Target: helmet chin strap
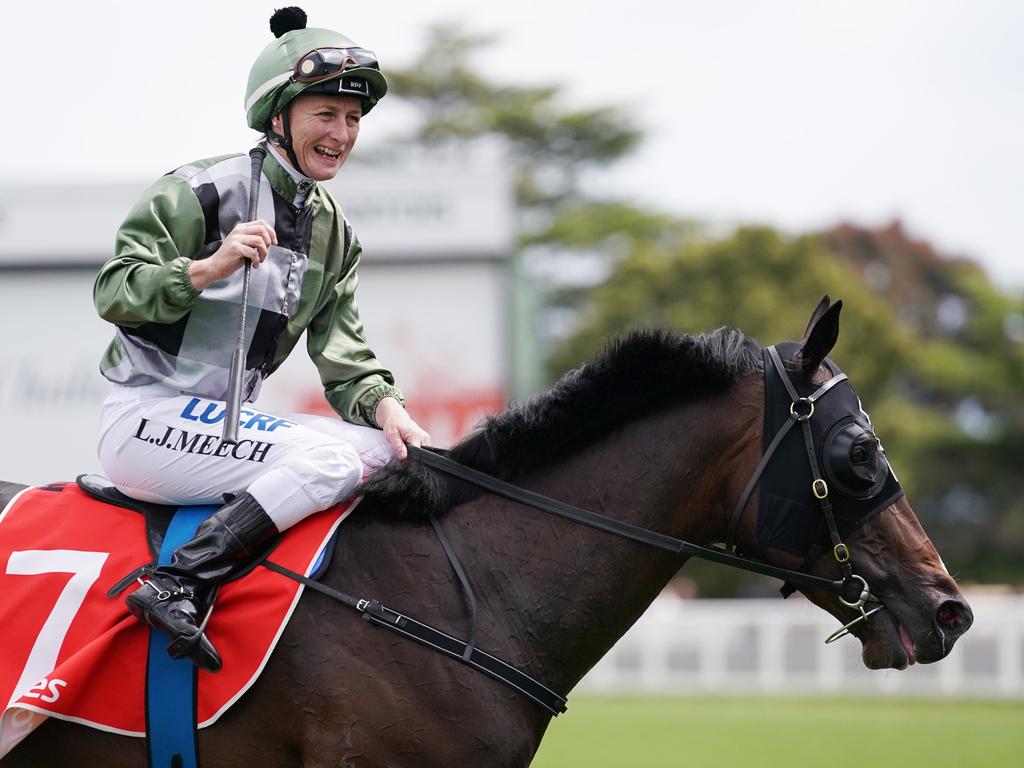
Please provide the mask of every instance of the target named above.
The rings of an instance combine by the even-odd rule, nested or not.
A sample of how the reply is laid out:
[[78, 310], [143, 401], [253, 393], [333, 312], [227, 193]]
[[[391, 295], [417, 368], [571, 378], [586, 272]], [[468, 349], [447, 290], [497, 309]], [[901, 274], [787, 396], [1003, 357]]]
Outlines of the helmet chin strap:
[[294, 168], [308, 178], [309, 175], [302, 167], [294, 150], [293, 142], [290, 131], [288, 114], [291, 106], [287, 104], [280, 114], [282, 123], [282, 134], [279, 134], [272, 129], [269, 124], [266, 129], [266, 133], [270, 140], [277, 146], [284, 149]]

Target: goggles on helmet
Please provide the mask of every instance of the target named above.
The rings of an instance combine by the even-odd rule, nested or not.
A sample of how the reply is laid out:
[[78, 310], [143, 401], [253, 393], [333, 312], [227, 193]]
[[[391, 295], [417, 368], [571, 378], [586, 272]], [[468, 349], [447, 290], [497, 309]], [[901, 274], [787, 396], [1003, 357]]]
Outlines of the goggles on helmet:
[[357, 47], [348, 48], [318, 48], [307, 53], [296, 63], [292, 80], [306, 84], [316, 83], [334, 77], [352, 68], [368, 68], [380, 71], [375, 52]]

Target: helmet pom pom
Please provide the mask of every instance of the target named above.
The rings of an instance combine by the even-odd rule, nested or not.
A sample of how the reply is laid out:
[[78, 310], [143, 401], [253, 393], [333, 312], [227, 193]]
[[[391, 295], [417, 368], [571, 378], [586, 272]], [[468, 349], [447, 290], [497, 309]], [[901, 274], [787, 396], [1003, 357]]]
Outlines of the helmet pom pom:
[[277, 39], [288, 32], [306, 28], [307, 20], [307, 15], [300, 7], [291, 6], [275, 10], [270, 20], [270, 28]]

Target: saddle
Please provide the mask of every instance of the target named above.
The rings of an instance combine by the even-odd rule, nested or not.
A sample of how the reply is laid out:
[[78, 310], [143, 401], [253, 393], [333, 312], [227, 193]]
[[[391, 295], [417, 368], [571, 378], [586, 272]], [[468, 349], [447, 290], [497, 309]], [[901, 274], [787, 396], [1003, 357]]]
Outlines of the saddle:
[[[108, 504], [136, 512], [144, 516], [147, 544], [150, 554], [155, 561], [158, 557], [171, 522], [181, 507], [180, 505], [166, 505], [134, 499], [121, 492], [105, 477], [95, 474], [81, 474], [76, 479], [76, 484], [84, 492], [91, 497]], [[330, 564], [335, 550], [337, 535], [336, 531], [329, 541], [309, 578], [318, 581]], [[280, 536], [269, 545], [264, 553], [238, 576], [244, 575], [266, 558], [274, 548]], [[231, 500], [230, 494], [225, 494], [225, 503]]]
[[121, 492], [105, 477], [95, 474], [81, 474], [76, 479], [76, 483], [83, 492], [100, 501], [140, 513], [145, 517], [147, 544], [151, 555], [156, 558], [159, 553], [168, 528], [179, 507], [142, 501], [130, 497]]

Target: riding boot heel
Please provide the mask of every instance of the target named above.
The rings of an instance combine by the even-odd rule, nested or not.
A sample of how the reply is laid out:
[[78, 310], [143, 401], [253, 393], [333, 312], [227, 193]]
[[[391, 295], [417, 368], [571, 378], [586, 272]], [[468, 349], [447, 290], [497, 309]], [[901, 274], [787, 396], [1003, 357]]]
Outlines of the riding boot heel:
[[172, 639], [166, 650], [174, 658], [189, 658], [201, 669], [216, 672], [222, 668], [222, 658], [203, 631], [216, 594], [216, 585], [241, 573], [278, 533], [276, 526], [254, 497], [244, 492], [201, 523], [194, 536], [175, 551], [170, 565], [156, 568], [140, 588], [127, 597], [126, 602], [131, 613], [146, 623], [167, 633]]
[[166, 647], [167, 654], [175, 659], [189, 658], [197, 668], [210, 672], [219, 672], [223, 665], [220, 654], [204, 632], [199, 632], [192, 636], [181, 635], [172, 640]]

